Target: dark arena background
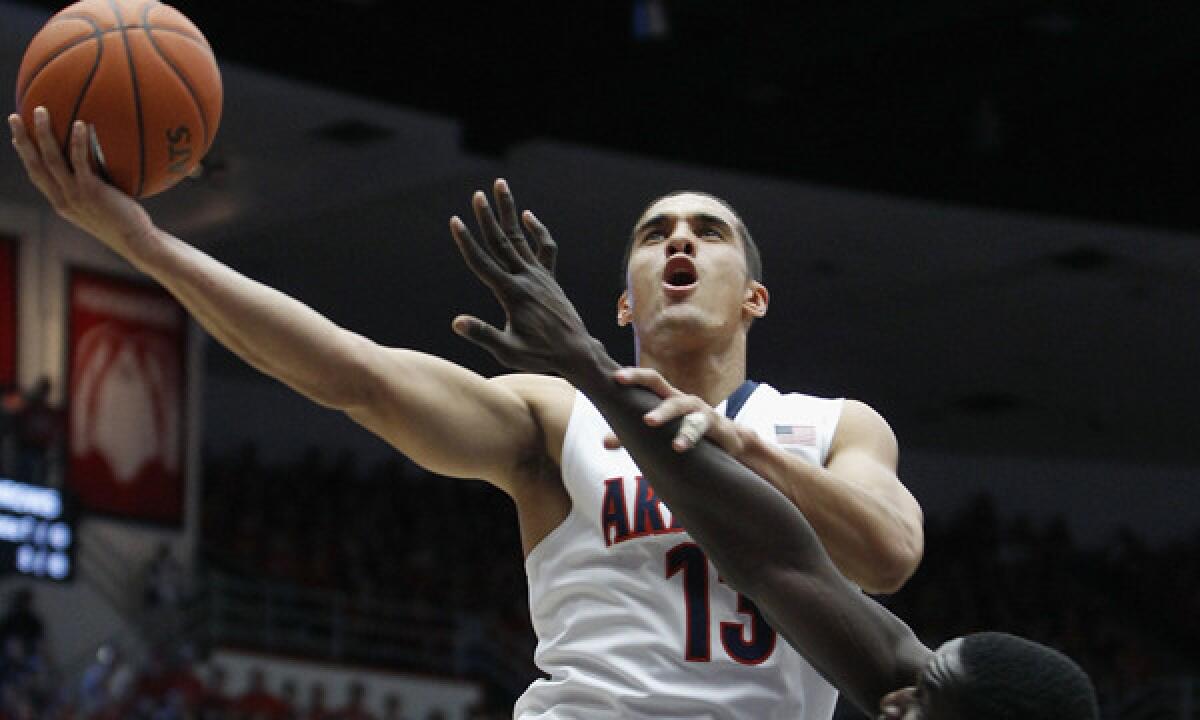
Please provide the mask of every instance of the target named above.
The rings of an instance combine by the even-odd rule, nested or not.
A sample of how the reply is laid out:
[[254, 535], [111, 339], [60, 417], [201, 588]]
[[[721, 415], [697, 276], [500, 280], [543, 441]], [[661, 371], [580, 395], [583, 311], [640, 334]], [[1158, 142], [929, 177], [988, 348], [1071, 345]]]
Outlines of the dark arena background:
[[[501, 368], [449, 331], [460, 311], [497, 319], [495, 301], [460, 262], [445, 221], [468, 210], [469, 193], [502, 176], [552, 230], [560, 246], [559, 278], [591, 329], [623, 363], [633, 360], [631, 335], [613, 322], [623, 243], [644, 204], [673, 188], [707, 189], [736, 206], [762, 249], [772, 312], [750, 333], [750, 376], [802, 393], [863, 399], [889, 420], [901, 444], [900, 476], [925, 510], [926, 555], [913, 578], [885, 602], [929, 644], [975, 629], [1003, 629], [1064, 649], [1093, 675], [1106, 720], [1200, 719], [1200, 201], [1200, 110], [1200, 4], [1050, 1], [749, 3], [730, 0], [576, 0], [553, 3], [404, 3], [376, 0], [175, 3], [206, 33], [221, 63], [227, 102], [219, 136], [198, 177], [146, 203], [160, 227], [375, 341], [435, 353], [490, 376]], [[503, 718], [536, 673], [519, 539], [511, 501], [482, 482], [434, 478], [340, 415], [307, 402], [224, 351], [137, 272], [56, 217], [7, 151], [0, 154], [0, 462], [1, 718]], [[0, 87], [13, 88], [24, 47], [59, 4], [0, 1]]]

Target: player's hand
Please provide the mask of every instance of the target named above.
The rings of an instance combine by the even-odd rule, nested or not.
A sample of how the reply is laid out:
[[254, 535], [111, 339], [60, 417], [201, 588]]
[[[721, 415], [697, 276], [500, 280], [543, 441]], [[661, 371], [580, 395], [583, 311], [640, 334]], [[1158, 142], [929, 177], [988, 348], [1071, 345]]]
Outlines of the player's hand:
[[519, 221], [514, 200], [506, 181], [497, 180], [493, 189], [499, 218], [489, 205], [484, 192], [475, 192], [472, 203], [482, 243], [478, 241], [457, 216], [450, 220], [451, 233], [467, 265], [493, 292], [505, 312], [506, 326], [500, 330], [473, 316], [460, 315], [451, 323], [455, 332], [487, 350], [501, 363], [513, 369], [569, 375], [574, 366], [588, 358], [595, 344], [574, 307], [553, 276], [556, 246], [547, 230], [529, 210], [522, 214]]
[[[616, 371], [613, 376], [615, 381], [622, 384], [641, 386], [657, 394], [664, 401], [644, 416], [644, 422], [651, 427], [661, 426], [679, 418], [684, 418], [679, 431], [673, 441], [673, 448], [679, 452], [685, 452], [695, 446], [701, 437], [706, 437], [736, 458], [745, 446], [743, 430], [732, 421], [717, 412], [698, 396], [686, 394], [671, 386], [659, 372], [651, 368], [627, 367]], [[610, 450], [621, 447], [620, 441], [614, 433], [609, 433], [604, 440], [604, 446]]]
[[119, 253], [125, 254], [130, 243], [149, 234], [154, 229], [151, 221], [141, 206], [130, 197], [98, 177], [93, 169], [88, 129], [81, 121], [72, 125], [68, 147], [70, 165], [63, 156], [53, 135], [48, 110], [40, 107], [34, 111], [34, 126], [32, 135], [19, 116], [14, 113], [8, 117], [13, 144], [30, 180], [47, 199], [58, 215], [84, 231], [94, 236]]

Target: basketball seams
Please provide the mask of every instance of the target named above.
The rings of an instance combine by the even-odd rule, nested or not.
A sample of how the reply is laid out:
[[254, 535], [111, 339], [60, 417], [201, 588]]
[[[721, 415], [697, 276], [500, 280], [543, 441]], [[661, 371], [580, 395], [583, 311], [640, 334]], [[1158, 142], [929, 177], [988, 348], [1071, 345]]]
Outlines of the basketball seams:
[[203, 128], [204, 142], [204, 148], [209, 147], [209, 123], [206, 114], [206, 108], [202, 106], [193, 85], [189, 80], [180, 70], [176, 63], [171, 60], [162, 50], [154, 37], [154, 30], [148, 26], [148, 15], [151, 9], [162, 3], [150, 2], [143, 6], [142, 21], [142, 26], [150, 46], [185, 87], [195, 106]]
[[98, 34], [95, 38], [97, 44], [95, 60], [86, 80], [77, 96], [67, 127], [66, 136], [63, 142], [63, 154], [67, 155], [71, 134], [71, 129], [78, 118], [79, 111], [90, 89], [101, 64], [103, 56], [104, 42], [102, 34]]
[[[150, 0], [143, 7], [142, 22], [143, 26], [151, 29], [163, 31], [171, 31], [188, 38], [208, 49], [211, 53], [211, 47], [200, 31], [192, 25], [191, 28], [194, 32], [184, 30], [176, 27], [160, 26], [156, 26], [149, 22], [148, 16], [151, 11], [158, 7], [164, 7], [170, 10], [174, 10], [169, 6], [167, 6], [158, 0]], [[187, 18], [176, 11], [177, 15], [190, 24]]]
[[128, 64], [138, 130], [138, 140], [137, 145], [139, 161], [139, 175], [136, 187], [136, 192], [131, 193], [138, 198], [143, 194], [146, 171], [144, 118], [136, 67], [128, 40], [125, 23], [118, 8], [113, 0], [106, 0], [113, 12], [120, 30]]
[[[96, 21], [89, 16], [79, 15], [70, 15], [69, 19], [79, 19], [93, 26], [94, 32], [84, 37], [75, 39], [58, 48], [34, 70], [30, 74], [23, 86], [18, 88], [16, 104], [20, 107], [28, 90], [40, 74], [61, 55], [93, 39], [99, 41], [103, 32]], [[98, 43], [102, 46], [102, 42]]]
[[[32, 73], [29, 78], [18, 91], [16, 104], [20, 106], [26, 93], [34, 80], [51, 64], [62, 54], [94, 39], [99, 41], [106, 35], [122, 32], [118, 27], [113, 29], [99, 29], [85, 37], [74, 40], [59, 48]], [[176, 28], [154, 25], [147, 25], [144, 29], [159, 33], [167, 33], [175, 35], [195, 44], [211, 54], [211, 47], [205, 42], [193, 35]], [[85, 16], [70, 16], [75, 19], [85, 20]]]
[[[168, 5], [155, 0], [79, 0], [74, 7], [45, 22], [43, 36], [32, 40], [25, 53], [16, 102], [24, 115], [36, 104], [51, 108], [55, 118], [55, 145], [61, 138], [62, 123], [67, 123], [67, 143], [73, 126], [81, 120], [99, 123], [97, 129], [112, 136], [120, 186], [136, 197], [156, 194], [179, 181], [177, 164], [169, 173], [159, 160], [168, 154], [168, 146], [154, 143], [162, 127], [191, 126], [192, 138], [168, 134], [170, 158], [204, 156], [217, 133], [222, 98], [220, 76], [212, 48], [196, 26]], [[203, 146], [193, 147], [199, 129]], [[120, 40], [104, 36], [120, 34]]]
[[[211, 46], [201, 38], [178, 28], [169, 26], [149, 24], [144, 26], [140, 24], [126, 26], [126, 29], [146, 29], [156, 32], [173, 34], [187, 40], [211, 53]], [[98, 29], [84, 38], [80, 38], [77, 42], [82, 42], [95, 37], [123, 32], [123, 28], [110, 28], [108, 29]], [[81, 15], [78, 19], [84, 19]]]

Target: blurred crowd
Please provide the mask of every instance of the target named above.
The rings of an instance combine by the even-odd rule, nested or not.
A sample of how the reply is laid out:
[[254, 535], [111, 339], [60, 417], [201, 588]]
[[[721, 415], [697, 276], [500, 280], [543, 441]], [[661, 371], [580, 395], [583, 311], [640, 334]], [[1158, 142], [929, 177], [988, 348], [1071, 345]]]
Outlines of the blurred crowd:
[[51, 382], [44, 376], [25, 392], [15, 386], [0, 388], [0, 476], [32, 484], [47, 485], [54, 479], [62, 458], [65, 435], [65, 418], [61, 409], [51, 404]]
[[916, 574], [901, 591], [885, 602], [931, 646], [967, 632], [995, 629], [1023, 635], [1064, 650], [1087, 670], [1102, 693], [1117, 700], [1154, 677], [1200, 673], [1200, 546], [1200, 527], [1190, 539], [1152, 550], [1130, 531], [1121, 531], [1097, 547], [1079, 547], [1061, 518], [1038, 527], [1025, 518], [1001, 522], [990, 497], [981, 496], [955, 516], [926, 519], [926, 555]]
[[368, 709], [366, 686], [353, 681], [347, 689], [345, 702], [335, 705], [326, 701], [328, 690], [323, 683], [311, 683], [302, 695], [299, 683], [293, 678], [284, 678], [275, 689], [269, 688], [262, 668], [251, 668], [245, 689], [238, 692], [228, 691], [226, 671], [220, 665], [210, 664], [203, 673], [197, 671], [186, 650], [165, 658], [153, 656], [136, 667], [110, 651], [105, 657], [103, 648], [95, 663], [85, 672], [78, 701], [69, 717], [93, 720], [444, 720], [445, 715], [437, 710], [419, 719], [405, 713], [404, 700], [399, 694], [389, 693], [383, 700], [383, 712], [377, 714]]
[[479, 481], [450, 480], [432, 475], [400, 456], [362, 471], [348, 454], [329, 459], [313, 449], [291, 465], [265, 466], [250, 447], [230, 457], [208, 462], [203, 507], [203, 561], [209, 567], [251, 578], [267, 578], [345, 592], [351, 595], [467, 612], [510, 624], [528, 625], [528, 613], [521, 549], [514, 507], [505, 494]]
[[[285, 677], [271, 689], [261, 668], [251, 668], [242, 690], [231, 691], [226, 670], [218, 663], [197, 664], [190, 643], [171, 644], [169, 651], [157, 651], [131, 656], [113, 645], [102, 645], [76, 678], [64, 678], [44, 651], [44, 625], [33, 605], [30, 589], [21, 587], [12, 596], [9, 608], [0, 624], [4, 653], [0, 670], [0, 720], [450, 720], [444, 711], [434, 710], [420, 717], [405, 713], [404, 697], [391, 692], [382, 698], [382, 713], [368, 710], [368, 689], [362, 682], [351, 682], [345, 691], [346, 701], [335, 704], [327, 701], [329, 690], [322, 682], [311, 682], [302, 693], [296, 678]], [[492, 720], [481, 710], [465, 720]]]
[[[265, 576], [359, 593], [489, 613], [489, 618], [513, 626], [528, 622], [522, 563], [514, 511], [505, 496], [481, 483], [448, 480], [433, 476], [401, 458], [361, 471], [348, 456], [328, 461], [315, 452], [288, 467], [263, 467], [250, 449], [211, 464], [205, 504], [206, 553], [211, 564], [250, 577]], [[899, 593], [883, 600], [931, 644], [971, 631], [999, 628], [1060, 647], [1081, 662], [1105, 691], [1119, 695], [1161, 674], [1200, 672], [1200, 530], [1190, 541], [1149, 549], [1132, 532], [1121, 532], [1099, 547], [1078, 547], [1062, 519], [1037, 526], [1025, 517], [1003, 522], [988, 497], [981, 497], [954, 516], [926, 518], [926, 555], [914, 578]]]
[[[268, 465], [250, 448], [207, 462], [202, 515], [201, 565], [253, 580], [264, 579], [458, 611], [480, 619], [484, 634], [496, 629], [529, 633], [520, 541], [511, 501], [483, 483], [438, 478], [399, 458], [362, 470], [349, 455], [329, 459], [314, 451], [291, 465]], [[1164, 547], [1148, 547], [1132, 532], [1120, 532], [1101, 545], [1078, 546], [1064, 521], [1036, 523], [1024, 518], [1002, 519], [989, 498], [981, 497], [955, 515], [926, 517], [926, 557], [906, 588], [883, 600], [932, 647], [953, 636], [984, 629], [1002, 629], [1062, 648], [1087, 668], [1104, 696], [1112, 702], [1156, 677], [1200, 672], [1200, 534]], [[77, 679], [60, 677], [45, 650], [45, 629], [27, 589], [13, 592], [0, 626], [0, 719], [134, 720], [440, 720], [440, 712], [413, 718], [399, 695], [384, 698], [382, 715], [366, 711], [364, 686], [347, 687], [345, 704], [327, 708], [327, 687], [285, 679], [268, 689], [261, 672], [251, 673], [248, 689], [230, 693], [222, 667], [196, 663], [191, 643], [176, 643], [149, 657], [127, 657], [117, 648], [104, 646]], [[172, 608], [192, 592], [195, 581], [163, 546], [143, 571], [142, 604], [148, 609]], [[469, 715], [469, 720], [505, 718], [511, 708], [495, 698]]]

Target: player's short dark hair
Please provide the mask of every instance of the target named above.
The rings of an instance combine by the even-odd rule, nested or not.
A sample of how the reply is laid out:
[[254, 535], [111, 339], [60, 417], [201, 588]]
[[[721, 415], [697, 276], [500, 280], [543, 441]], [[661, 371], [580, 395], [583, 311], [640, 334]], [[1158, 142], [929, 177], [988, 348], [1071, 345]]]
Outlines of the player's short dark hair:
[[[713, 200], [728, 210], [732, 214], [735, 221], [735, 231], [741, 238], [748, 274], [755, 281], [762, 282], [763, 274], [763, 266], [760, 252], [747, 227], [737, 212], [728, 202], [707, 192], [690, 190], [679, 190], [665, 194], [649, 202], [638, 215], [639, 220], [654, 205], [663, 200], [686, 194], [693, 194]], [[621, 266], [621, 281], [623, 286], [627, 281], [628, 266], [636, 237], [636, 224], [631, 233], [626, 245]]]
[[956, 702], [971, 720], [1006, 720], [1012, 718], [1027, 720], [1098, 720], [1099, 712], [1094, 686], [1086, 673], [1067, 656], [1049, 647], [1005, 633], [979, 633], [965, 637], [960, 652], [967, 678], [965, 686], [955, 689]]

